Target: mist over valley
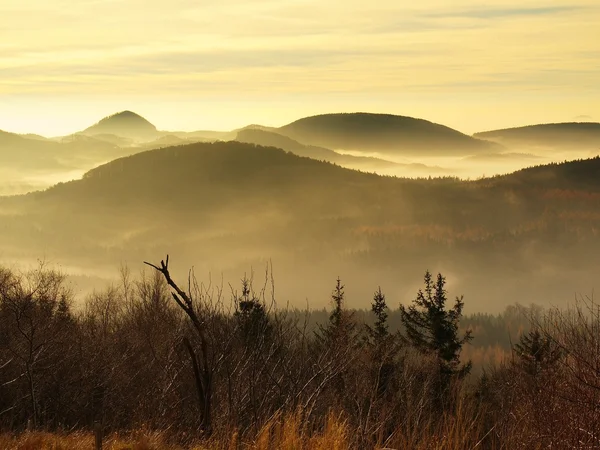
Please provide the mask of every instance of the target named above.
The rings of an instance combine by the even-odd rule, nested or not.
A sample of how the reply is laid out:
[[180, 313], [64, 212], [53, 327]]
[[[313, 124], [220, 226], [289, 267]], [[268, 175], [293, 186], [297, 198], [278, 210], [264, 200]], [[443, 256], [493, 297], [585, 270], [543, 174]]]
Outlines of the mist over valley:
[[142, 261], [171, 253], [182, 276], [192, 266], [199, 278], [219, 280], [226, 286], [252, 271], [258, 277], [271, 264], [277, 276], [277, 292], [283, 302], [320, 308], [328, 305], [327, 293], [334, 278], [348, 279], [348, 305], [363, 308], [375, 286], [384, 286], [397, 303], [409, 299], [424, 268], [449, 274], [451, 289], [470, 298], [467, 311], [500, 311], [514, 302], [552, 304], [566, 303], [576, 291], [593, 289], [598, 264], [593, 256], [598, 248], [596, 221], [600, 186], [597, 179], [600, 127], [595, 124], [552, 124], [468, 135], [424, 120], [384, 114], [331, 114], [305, 118], [279, 128], [253, 125], [229, 132], [162, 132], [141, 116], [127, 110], [103, 119], [80, 133], [49, 139], [34, 135], [0, 134], [0, 158], [3, 162], [0, 203], [2, 260], [26, 266], [42, 258], [80, 277], [74, 288], [82, 294], [109, 282], [123, 263], [141, 271]]

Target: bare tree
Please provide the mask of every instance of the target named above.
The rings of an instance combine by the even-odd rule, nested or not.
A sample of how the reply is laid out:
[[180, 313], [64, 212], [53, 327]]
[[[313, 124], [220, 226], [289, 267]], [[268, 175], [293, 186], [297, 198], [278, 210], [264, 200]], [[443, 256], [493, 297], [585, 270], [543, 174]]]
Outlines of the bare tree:
[[213, 380], [215, 366], [211, 363], [209, 355], [209, 343], [207, 338], [205, 326], [198, 314], [191, 295], [191, 288], [189, 288], [187, 293], [178, 286], [172, 278], [169, 271], [169, 256], [167, 255], [166, 260], [160, 260], [160, 266], [147, 262], [143, 262], [152, 267], [163, 275], [167, 283], [172, 289], [171, 295], [177, 304], [185, 313], [191, 322], [196, 332], [200, 342], [200, 350], [199, 355], [188, 337], [183, 337], [183, 343], [185, 348], [189, 355], [192, 365], [193, 373], [197, 391], [199, 408], [201, 416], [200, 421], [201, 430], [208, 435], [212, 430], [212, 420]]

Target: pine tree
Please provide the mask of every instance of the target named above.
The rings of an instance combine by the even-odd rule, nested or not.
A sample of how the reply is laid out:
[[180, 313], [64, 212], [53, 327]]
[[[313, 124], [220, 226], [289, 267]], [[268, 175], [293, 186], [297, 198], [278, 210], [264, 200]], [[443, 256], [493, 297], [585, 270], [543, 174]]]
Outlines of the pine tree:
[[389, 334], [387, 322], [388, 314], [388, 308], [385, 297], [381, 290], [380, 286], [375, 293], [372, 301], [371, 310], [375, 316], [376, 320], [373, 328], [369, 327], [368, 332], [370, 336], [375, 343], [382, 343]]
[[325, 364], [328, 368], [330, 379], [330, 385], [336, 398], [347, 400], [346, 389], [347, 382], [346, 377], [351, 366], [351, 362], [356, 355], [354, 351], [359, 343], [359, 339], [353, 314], [347, 311], [344, 304], [345, 297], [344, 288], [338, 276], [331, 298], [333, 305], [333, 309], [325, 326], [319, 324], [319, 330], [315, 332], [315, 342], [318, 353], [325, 358]]
[[397, 362], [396, 359], [399, 348], [397, 341], [394, 336], [390, 335], [387, 322], [388, 316], [388, 308], [385, 297], [380, 288], [374, 294], [371, 310], [375, 317], [375, 323], [373, 327], [367, 326], [367, 331], [369, 346], [371, 350], [371, 364], [374, 371], [376, 390], [378, 397], [381, 397], [392, 385]]
[[534, 376], [541, 372], [542, 370], [551, 366], [560, 358], [561, 352], [557, 345], [548, 337], [543, 335], [539, 328], [537, 326], [528, 333], [521, 336], [520, 342], [514, 345], [514, 350], [527, 373]]
[[265, 338], [269, 337], [272, 328], [271, 323], [263, 302], [253, 294], [250, 281], [245, 277], [241, 280], [242, 288], [241, 296], [234, 294], [234, 302], [236, 310], [234, 316], [238, 323], [239, 329], [244, 340], [249, 344], [260, 338]]
[[431, 273], [427, 271], [424, 277], [425, 290], [419, 290], [416, 298], [408, 308], [403, 305], [400, 305], [401, 319], [406, 331], [406, 338], [415, 348], [424, 353], [435, 354], [439, 364], [440, 374], [446, 377], [456, 375], [461, 378], [469, 373], [471, 366], [470, 362], [460, 365], [460, 353], [464, 344], [469, 342], [472, 338], [470, 329], [460, 338], [458, 328], [464, 304], [462, 297], [457, 297], [454, 306], [446, 311], [447, 294], [445, 287], [446, 279], [439, 273], [434, 283]]
[[336, 279], [336, 285], [332, 293], [331, 298], [333, 304], [333, 308], [326, 326], [319, 326], [320, 331], [317, 335], [317, 339], [322, 345], [329, 346], [335, 346], [348, 343], [355, 338], [355, 325], [352, 314], [345, 310], [344, 303], [345, 298], [344, 287], [339, 277]]
[[333, 327], [337, 327], [341, 324], [343, 317], [344, 290], [344, 285], [342, 285], [339, 276], [336, 281], [336, 285], [332, 294], [332, 301], [334, 307], [330, 315], [329, 319], [330, 323]]

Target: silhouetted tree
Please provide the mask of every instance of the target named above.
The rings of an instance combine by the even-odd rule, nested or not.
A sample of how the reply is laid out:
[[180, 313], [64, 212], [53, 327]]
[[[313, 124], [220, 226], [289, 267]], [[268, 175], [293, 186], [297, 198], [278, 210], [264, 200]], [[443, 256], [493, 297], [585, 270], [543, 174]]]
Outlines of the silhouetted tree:
[[236, 310], [233, 316], [236, 318], [242, 337], [246, 344], [252, 345], [252, 343], [256, 344], [258, 339], [266, 339], [270, 333], [271, 327], [266, 309], [261, 299], [256, 297], [252, 292], [250, 280], [245, 277], [241, 280], [242, 286], [242, 290], [241, 295], [234, 293], [234, 303]]
[[319, 326], [320, 331], [317, 335], [318, 340], [324, 345], [334, 347], [343, 343], [351, 343], [351, 337], [355, 337], [355, 330], [356, 326], [353, 320], [353, 314], [345, 309], [344, 304], [345, 297], [344, 288], [339, 277], [336, 279], [336, 285], [332, 293], [331, 298], [333, 305], [333, 309], [329, 316], [328, 324], [325, 326]]
[[399, 349], [396, 338], [388, 332], [388, 308], [385, 297], [380, 287], [374, 294], [371, 306], [371, 311], [375, 317], [375, 322], [373, 327], [367, 325], [367, 332], [371, 349], [372, 369], [374, 368], [376, 393], [379, 397], [387, 390], [390, 385], [396, 367], [395, 358]]
[[376, 292], [375, 292], [371, 306], [371, 310], [376, 319], [375, 322], [374, 327], [368, 327], [368, 332], [372, 340], [376, 343], [382, 342], [389, 334], [387, 321], [388, 317], [388, 307], [384, 295], [381, 290], [380, 286]]
[[152, 267], [163, 275], [167, 283], [172, 290], [171, 295], [179, 307], [183, 310], [190, 320], [197, 334], [200, 344], [200, 354], [198, 355], [190, 340], [186, 337], [183, 338], [183, 343], [190, 357], [197, 391], [199, 408], [201, 416], [200, 421], [202, 431], [207, 434], [211, 433], [212, 427], [213, 376], [215, 368], [209, 355], [209, 343], [206, 331], [206, 325], [199, 317], [190, 292], [185, 292], [175, 283], [170, 274], [168, 266], [169, 264], [169, 256], [167, 255], [166, 260], [160, 262], [160, 266], [155, 265], [148, 262], [143, 262]]
[[544, 335], [537, 326], [526, 334], [522, 335], [519, 342], [514, 345], [514, 350], [525, 370], [530, 375], [535, 376], [542, 370], [553, 365], [560, 358], [561, 354], [560, 348], [549, 337]]
[[424, 353], [432, 353], [436, 355], [441, 375], [445, 378], [455, 375], [461, 378], [469, 373], [471, 366], [470, 362], [460, 365], [460, 354], [463, 345], [473, 338], [470, 330], [466, 331], [462, 338], [459, 334], [459, 324], [464, 304], [462, 297], [457, 297], [453, 306], [450, 310], [446, 310], [447, 294], [445, 287], [446, 279], [439, 273], [434, 283], [431, 273], [427, 271], [424, 277], [425, 290], [419, 290], [416, 298], [409, 307], [400, 306], [401, 319], [406, 331], [407, 340], [417, 349]]

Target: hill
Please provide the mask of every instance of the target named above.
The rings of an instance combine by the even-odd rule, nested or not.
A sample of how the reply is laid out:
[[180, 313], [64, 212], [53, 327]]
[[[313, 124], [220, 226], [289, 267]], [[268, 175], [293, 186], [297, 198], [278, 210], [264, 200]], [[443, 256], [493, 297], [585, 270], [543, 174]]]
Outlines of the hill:
[[0, 131], [0, 167], [6, 169], [21, 170], [27, 168], [34, 171], [42, 169], [57, 169], [64, 168], [65, 164], [60, 160], [64, 153], [60, 144], [48, 140], [32, 139], [17, 134]]
[[95, 139], [95, 140], [107, 142], [121, 148], [131, 147], [129, 146], [135, 145], [135, 141], [133, 139], [113, 134], [95, 134], [92, 136], [81, 133], [77, 133], [70, 136], [66, 136], [59, 139], [59, 141], [65, 141], [65, 139], [70, 139], [75, 136], [82, 136]]
[[492, 140], [508, 146], [517, 146], [540, 147], [563, 149], [587, 149], [591, 151], [595, 150], [600, 151], [600, 123], [586, 122], [573, 122], [571, 123], [562, 123], [542, 124], [513, 128], [489, 131], [477, 133], [474, 136], [478, 138]]
[[304, 118], [279, 128], [277, 131], [304, 144], [322, 146], [333, 149], [354, 150], [398, 156], [413, 155], [450, 156], [467, 155], [500, 148], [497, 144], [473, 138], [448, 127], [421, 119], [385, 114], [351, 113], [349, 114], [327, 114]]
[[372, 294], [371, 282], [410, 290], [401, 280], [417, 278], [424, 267], [451, 273], [464, 284], [457, 288], [482, 308], [501, 308], [528, 295], [546, 295], [549, 301], [558, 301], [600, 269], [596, 256], [600, 248], [597, 226], [600, 208], [600, 158], [538, 167], [499, 177], [466, 182], [454, 178], [402, 179], [355, 171], [274, 148], [233, 141], [195, 144], [151, 150], [115, 160], [89, 171], [82, 179], [60, 184], [44, 191], [13, 198], [0, 198], [1, 227], [0, 244], [5, 258], [37, 258], [42, 248], [48, 258], [58, 258], [70, 267], [114, 267], [115, 261], [140, 262], [170, 252], [185, 267], [194, 265], [200, 273], [223, 273], [236, 279], [251, 267], [260, 268], [270, 258], [278, 270], [279, 293], [299, 301], [294, 292], [322, 293], [337, 276], [354, 281], [356, 303], [364, 306]]
[[[247, 209], [249, 205], [259, 205], [258, 215], [270, 209], [291, 214], [295, 217], [343, 217], [356, 219], [362, 225], [375, 223], [400, 224], [436, 224], [453, 227], [482, 227], [489, 232], [504, 229], [518, 211], [522, 219], [535, 216], [544, 205], [538, 196], [551, 191], [566, 190], [591, 193], [600, 190], [600, 158], [537, 166], [507, 175], [473, 181], [463, 181], [453, 178], [415, 179], [388, 177], [346, 169], [333, 164], [295, 155], [280, 149], [233, 141], [232, 142], [198, 143], [152, 150], [117, 159], [87, 172], [82, 179], [59, 184], [49, 189], [16, 199], [17, 203], [53, 208], [61, 205], [98, 214], [99, 208], [118, 210], [135, 220], [142, 221], [141, 211], [148, 211], [151, 216], [158, 210], [183, 216], [208, 215], [221, 210]], [[516, 189], [520, 204], [511, 203], [507, 193], [514, 195]]]
[[123, 111], [104, 118], [94, 125], [81, 132], [83, 134], [92, 136], [97, 135], [115, 135], [132, 139], [145, 141], [158, 138], [160, 135], [155, 126], [144, 118], [133, 112], [129, 111]]
[[188, 141], [193, 141], [200, 142], [204, 141], [229, 140], [234, 140], [238, 130], [230, 131], [222, 131], [200, 130], [195, 131], [170, 131], [166, 133]]
[[[349, 179], [362, 180], [366, 175], [359, 172], [346, 170], [331, 164], [325, 164], [309, 158], [299, 157], [274, 147], [258, 147], [254, 144], [218, 141], [213, 143], [201, 143], [151, 150], [115, 160], [87, 172], [82, 179], [59, 185], [31, 196], [41, 201], [82, 202], [93, 209], [100, 205], [121, 208], [127, 205], [140, 209], [167, 208], [181, 213], [212, 212], [211, 208], [230, 207], [234, 203], [250, 201], [254, 197], [272, 202], [282, 201], [283, 206], [290, 201], [285, 195], [298, 188], [300, 195], [316, 189], [322, 184], [329, 186], [333, 180]], [[201, 204], [202, 208], [189, 211], [182, 209], [190, 202]]]
[[32, 171], [40, 170], [49, 171], [64, 168], [79, 168], [107, 161], [123, 155], [121, 148], [109, 142], [84, 135], [72, 135], [56, 140], [46, 140], [25, 137], [21, 135], [0, 131], [0, 164], [6, 169], [10, 168], [15, 170]]
[[258, 145], [276, 147], [293, 153], [297, 155], [319, 160], [335, 163], [345, 167], [357, 169], [367, 169], [390, 168], [399, 167], [400, 164], [372, 157], [367, 157], [344, 155], [323, 147], [304, 145], [286, 136], [277, 133], [256, 128], [247, 128], [237, 132], [236, 141], [253, 143]]
[[19, 135], [0, 131], [0, 194], [17, 194], [47, 187], [63, 179], [73, 178], [75, 173], [79, 174], [83, 171], [131, 152], [108, 142], [84, 135], [73, 135], [54, 140], [42, 139], [25, 135]]

